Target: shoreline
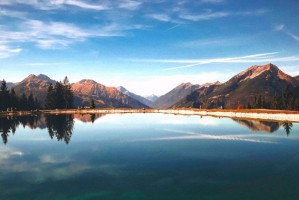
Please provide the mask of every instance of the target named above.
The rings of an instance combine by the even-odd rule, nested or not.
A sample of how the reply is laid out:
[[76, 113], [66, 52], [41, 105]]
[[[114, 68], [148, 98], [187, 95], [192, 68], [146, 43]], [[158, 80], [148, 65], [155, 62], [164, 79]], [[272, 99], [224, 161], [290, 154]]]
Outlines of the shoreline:
[[6, 112], [0, 113], [0, 116], [22, 116], [26, 115], [49, 114], [117, 114], [140, 113], [160, 113], [164, 114], [187, 115], [195, 115], [206, 116], [219, 117], [239, 119], [246, 119], [267, 121], [290, 122], [295, 122], [299, 123], [299, 111], [274, 110], [258, 109], [227, 110], [225, 109], [138, 109], [116, 108], [97, 108], [95, 109], [71, 109], [63, 110], [65, 109], [55, 110], [26, 111]]

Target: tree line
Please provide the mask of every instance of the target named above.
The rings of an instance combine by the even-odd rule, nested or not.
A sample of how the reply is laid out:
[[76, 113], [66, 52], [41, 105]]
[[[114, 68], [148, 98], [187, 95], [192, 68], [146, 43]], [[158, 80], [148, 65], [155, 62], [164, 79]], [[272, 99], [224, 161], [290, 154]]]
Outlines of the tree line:
[[276, 94], [271, 98], [267, 100], [266, 99], [263, 95], [255, 96], [253, 102], [248, 102], [247, 106], [245, 107], [248, 109], [264, 109], [283, 110], [299, 110], [299, 87], [294, 88], [288, 87], [286, 87], [286, 88], [280, 95]]
[[0, 88], [0, 110], [5, 111], [10, 110], [8, 111], [15, 110], [32, 110], [39, 109], [41, 106], [40, 102], [38, 101], [36, 97], [35, 98], [31, 92], [28, 96], [24, 93], [20, 96], [17, 96], [15, 91], [13, 88], [9, 91], [5, 80], [2, 80]]
[[67, 109], [74, 108], [74, 95], [72, 90], [71, 85], [67, 77], [63, 81], [58, 82], [53, 86], [51, 83], [48, 88], [44, 105], [39, 102], [36, 96], [31, 93], [27, 96], [24, 92], [21, 96], [18, 96], [13, 88], [9, 91], [5, 80], [2, 80], [0, 88], [0, 111], [4, 111], [27, 110], [33, 110], [45, 108], [46, 109]]
[[54, 87], [51, 83], [49, 86], [47, 92], [45, 103], [45, 108], [48, 109], [67, 109], [74, 108], [74, 95], [72, 90], [71, 85], [67, 77], [62, 81], [64, 82], [56, 82], [55, 86]]

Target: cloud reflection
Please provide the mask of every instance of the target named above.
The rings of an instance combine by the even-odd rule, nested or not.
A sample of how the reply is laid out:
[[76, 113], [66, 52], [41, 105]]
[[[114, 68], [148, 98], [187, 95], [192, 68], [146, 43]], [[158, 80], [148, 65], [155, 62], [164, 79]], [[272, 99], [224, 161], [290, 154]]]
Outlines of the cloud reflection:
[[277, 142], [264, 140], [260, 139], [251, 139], [251, 137], [258, 138], [260, 138], [260, 136], [240, 135], [224, 135], [218, 136], [220, 135], [202, 134], [198, 133], [189, 131], [185, 131], [168, 129], [164, 129], [163, 131], [186, 134], [187, 135], [181, 136], [173, 136], [161, 137], [157, 137], [145, 139], [132, 140], [130, 140], [134, 142], [145, 141], [161, 141], [180, 140], [193, 140], [197, 139], [202, 140], [225, 140], [230, 141], [245, 142], [260, 143], [273, 144], [277, 144]]

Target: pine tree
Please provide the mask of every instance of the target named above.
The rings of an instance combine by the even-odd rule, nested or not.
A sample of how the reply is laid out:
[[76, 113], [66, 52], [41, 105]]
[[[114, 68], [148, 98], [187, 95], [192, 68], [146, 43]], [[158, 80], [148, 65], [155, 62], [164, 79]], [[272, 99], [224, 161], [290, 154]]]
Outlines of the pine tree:
[[28, 103], [27, 106], [28, 104], [28, 109], [31, 110], [35, 109], [34, 98], [32, 93], [31, 92], [28, 98]]
[[45, 102], [45, 108], [48, 109], [53, 109], [55, 108], [54, 95], [54, 89], [52, 84], [50, 84], [48, 88]]
[[28, 100], [25, 94], [26, 93], [23, 93], [20, 100], [20, 109], [23, 110], [27, 110], [28, 108]]
[[0, 110], [6, 110], [9, 106], [9, 93], [7, 89], [6, 82], [3, 78], [0, 88]]
[[54, 108], [59, 109], [64, 109], [66, 107], [65, 96], [64, 88], [62, 83], [60, 82], [56, 82], [54, 89], [53, 95], [54, 101]]
[[10, 107], [15, 108], [19, 108], [19, 100], [16, 94], [14, 89], [12, 88], [10, 91], [10, 95], [9, 93], [10, 97]]
[[63, 94], [64, 98], [64, 108], [69, 109], [69, 108], [73, 108], [74, 107], [73, 103], [74, 105], [74, 95], [70, 84], [67, 76], [66, 76], [62, 84], [63, 84], [64, 96]]
[[90, 108], [95, 108], [95, 103], [93, 97], [90, 102]]

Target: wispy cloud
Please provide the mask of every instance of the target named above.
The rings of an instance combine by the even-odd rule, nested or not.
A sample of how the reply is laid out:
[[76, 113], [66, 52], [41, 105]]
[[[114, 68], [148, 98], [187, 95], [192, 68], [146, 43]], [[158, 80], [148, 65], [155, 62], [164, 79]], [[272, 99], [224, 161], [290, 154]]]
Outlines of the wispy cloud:
[[187, 20], [196, 21], [209, 20], [219, 18], [226, 17], [230, 15], [231, 15], [231, 13], [225, 12], [207, 12], [209, 13], [197, 14], [182, 14], [181, 13], [180, 18]]
[[104, 25], [100, 27], [93, 27], [88, 29], [84, 29], [74, 24], [62, 22], [45, 22], [38, 20], [24, 20], [19, 26], [19, 30], [10, 31], [7, 26], [0, 29], [0, 42], [4, 44], [13, 43], [21, 43], [32, 42], [36, 44], [36, 46], [42, 49], [58, 49], [65, 48], [72, 44], [76, 42], [80, 42], [84, 41], [89, 38], [110, 37], [116, 37], [125, 36], [127, 31], [141, 29], [145, 29], [149, 27], [137, 24], [130, 24], [130, 25], [111, 23], [113, 24]]
[[244, 135], [219, 135], [203, 134], [194, 132], [177, 130], [169, 130], [167, 129], [163, 131], [166, 131], [174, 133], [181, 133], [186, 135], [180, 136], [174, 136], [160, 137], [145, 139], [133, 140], [133, 142], [142, 141], [158, 141], [185, 140], [197, 140], [195, 139], [204, 140], [223, 140], [227, 141], [246, 142], [254, 143], [273, 144], [277, 144], [277, 142], [275, 141], [266, 140], [266, 138], [258, 137], [260, 136]]
[[[107, 5], [103, 4], [102, 5], [98, 2], [97, 4], [92, 4], [77, 0], [68, 0], [63, 2], [65, 3], [63, 4], [67, 5], [76, 6], [80, 8], [86, 9], [99, 10], [106, 10], [110, 8]], [[60, 1], [61, 3], [61, 0]]]
[[7, 17], [18, 18], [22, 19], [26, 18], [27, 14], [28, 13], [17, 11], [16, 11], [8, 9], [1, 9], [0, 7], [0, 17]]
[[62, 62], [44, 62], [42, 63], [28, 63], [24, 65], [27, 66], [54, 66], [55, 64], [55, 66], [59, 65], [57, 66], [63, 65], [67, 65], [70, 63]]
[[233, 57], [223, 58], [199, 59], [130, 59], [129, 61], [139, 62], [168, 63], [188, 64], [186, 65], [168, 68], [163, 69], [163, 71], [174, 70], [179, 69], [188, 68], [200, 65], [215, 63], [251, 63], [272, 62], [284, 62], [299, 61], [299, 55], [295, 56], [279, 57], [274, 55], [278, 54], [278, 52], [277, 52], [272, 52], [268, 53], [265, 53], [248, 55], [244, 56]]
[[236, 43], [237, 40], [239, 45], [241, 42], [239, 40], [233, 39], [198, 39], [200, 40], [196, 40], [181, 42], [176, 45], [183, 48], [196, 48], [204, 46], [208, 46], [210, 47], [219, 46], [232, 45]]
[[117, 5], [118, 8], [130, 10], [134, 10], [139, 8], [142, 4], [143, 3], [139, 1], [129, 0], [125, 0], [123, 1], [119, 1]]
[[299, 35], [297, 35], [286, 29], [285, 25], [283, 24], [277, 24], [279, 25], [275, 25], [274, 28], [275, 31], [280, 31], [286, 34], [296, 41], [299, 42]]
[[285, 26], [284, 24], [279, 24], [275, 26], [274, 29], [274, 30], [279, 31], [283, 30]]
[[200, 0], [200, 3], [211, 4], [216, 4], [223, 3], [226, 1], [224, 0]]
[[215, 12], [211, 10], [207, 10], [204, 12], [200, 14], [187, 13], [183, 13], [178, 16], [182, 19], [193, 21], [199, 21], [210, 20], [227, 17], [232, 16], [257, 16], [266, 14], [268, 11], [264, 9], [259, 9], [257, 10], [251, 11], [247, 11], [231, 12], [225, 11], [219, 12]]
[[0, 59], [2, 59], [17, 55], [23, 50], [20, 48], [13, 48], [6, 45], [0, 44]]
[[292, 37], [292, 38], [298, 42], [299, 42], [299, 35], [295, 35], [294, 33], [288, 32], [287, 33], [288, 35]]
[[101, 1], [91, 2], [84, 0], [52, 0], [48, 1], [32, 0], [25, 0], [27, 1], [19, 0], [1, 0], [0, 5], [5, 5], [5, 6], [21, 4], [25, 5], [29, 5], [35, 8], [35, 9], [46, 10], [52, 10], [61, 9], [67, 7], [74, 7], [82, 9], [93, 10], [97, 11], [110, 10], [119, 9], [134, 10], [139, 8], [142, 4], [142, 2], [133, 0], [125, 0], [105, 1]]
[[146, 16], [156, 20], [164, 22], [168, 22], [171, 21], [171, 17], [170, 19], [169, 15], [163, 13], [159, 14], [160, 13], [157, 13], [153, 14], [149, 14]]

